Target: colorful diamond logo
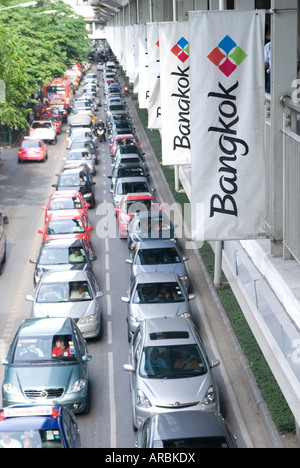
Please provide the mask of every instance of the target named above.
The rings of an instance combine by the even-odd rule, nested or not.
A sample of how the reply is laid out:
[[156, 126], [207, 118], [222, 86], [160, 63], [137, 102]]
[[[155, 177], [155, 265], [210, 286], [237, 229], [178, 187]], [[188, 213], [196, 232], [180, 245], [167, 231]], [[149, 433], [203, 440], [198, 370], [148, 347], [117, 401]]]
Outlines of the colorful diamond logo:
[[247, 55], [227, 34], [223, 39], [218, 45], [208, 56], [209, 60], [216, 66], [228, 77], [232, 74], [239, 65], [246, 59]]
[[180, 59], [183, 64], [189, 57], [189, 44], [187, 40], [186, 40], [183, 36], [171, 50], [172, 53]]

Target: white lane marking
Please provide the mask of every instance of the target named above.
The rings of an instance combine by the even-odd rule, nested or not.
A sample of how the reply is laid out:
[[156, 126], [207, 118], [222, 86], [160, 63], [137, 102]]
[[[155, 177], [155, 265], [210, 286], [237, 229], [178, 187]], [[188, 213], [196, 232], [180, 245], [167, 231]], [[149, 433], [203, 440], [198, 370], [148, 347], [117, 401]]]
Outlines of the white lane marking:
[[113, 358], [113, 354], [112, 352], [108, 352], [108, 368], [109, 378], [110, 412], [110, 446], [111, 448], [115, 448], [117, 447], [116, 438], [116, 406], [115, 401], [114, 378], [114, 371]]

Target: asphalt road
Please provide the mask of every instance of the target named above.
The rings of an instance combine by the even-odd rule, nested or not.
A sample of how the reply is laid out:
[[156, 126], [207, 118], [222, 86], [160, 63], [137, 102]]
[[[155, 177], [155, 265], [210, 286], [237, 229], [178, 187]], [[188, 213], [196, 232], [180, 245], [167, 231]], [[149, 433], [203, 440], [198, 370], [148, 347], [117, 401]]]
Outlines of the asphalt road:
[[[121, 296], [125, 296], [129, 285], [129, 265], [124, 262], [129, 256], [126, 241], [118, 238], [115, 218], [108, 221], [106, 203], [111, 203], [110, 182], [107, 176], [111, 174], [111, 160], [107, 143], [99, 143], [99, 164], [94, 179], [96, 183], [96, 208], [90, 211], [90, 220], [95, 229], [91, 234], [94, 251], [98, 257], [94, 264], [94, 271], [104, 295], [101, 300], [104, 317], [104, 332], [100, 341], [88, 341], [88, 349], [93, 358], [90, 364], [91, 404], [90, 414], [78, 416], [83, 447], [100, 448], [134, 448], [135, 434], [132, 428], [129, 376], [123, 369], [123, 364], [128, 362], [128, 345], [125, 315], [126, 305], [121, 302]], [[29, 317], [31, 304], [25, 300], [25, 294], [33, 294], [33, 266], [28, 259], [36, 257], [41, 241], [41, 235], [36, 231], [43, 226], [44, 213], [40, 208], [48, 199], [63, 163], [66, 152], [66, 124], [63, 134], [59, 136], [57, 145], [49, 147], [49, 159], [45, 164], [33, 163], [17, 165], [17, 148], [3, 150], [0, 163], [0, 208], [9, 218], [7, 233], [7, 261], [0, 279], [0, 358], [5, 356], [9, 345], [21, 321]], [[221, 398], [221, 411], [237, 438], [238, 446], [242, 448], [269, 448], [271, 444], [253, 400], [243, 373], [240, 368], [235, 350], [232, 346], [207, 282], [197, 254], [189, 248], [185, 253], [190, 257], [187, 265], [196, 299], [192, 301], [193, 316], [206, 345], [210, 359], [220, 359], [222, 365], [214, 370]], [[129, 103], [152, 175], [151, 185], [155, 186], [158, 201], [171, 203], [170, 193], [166, 186], [160, 170], [140, 124], [136, 119], [133, 104]], [[4, 369], [1, 365], [0, 376], [2, 382]], [[181, 243], [184, 250], [187, 245], [184, 238]], [[99, 115], [104, 115], [103, 106], [99, 111]]]

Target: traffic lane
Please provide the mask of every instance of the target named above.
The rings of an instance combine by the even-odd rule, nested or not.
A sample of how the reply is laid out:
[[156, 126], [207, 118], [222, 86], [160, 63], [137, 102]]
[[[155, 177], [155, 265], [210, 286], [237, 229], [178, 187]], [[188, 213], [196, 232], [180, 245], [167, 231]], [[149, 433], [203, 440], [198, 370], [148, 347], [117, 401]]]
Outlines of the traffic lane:
[[[0, 278], [0, 293], [1, 297], [0, 320], [0, 357], [5, 357], [9, 346], [18, 327], [22, 320], [30, 316], [31, 304], [25, 300], [26, 294], [33, 294], [33, 265], [29, 263], [29, 259], [36, 256], [41, 243], [41, 236], [36, 232], [43, 224], [43, 213], [40, 205], [45, 204], [53, 190], [51, 186], [53, 176], [61, 164], [60, 155], [65, 146], [62, 138], [58, 138], [58, 144], [49, 147], [49, 157], [47, 163], [31, 163], [18, 164], [17, 155], [18, 148], [4, 149], [1, 156], [0, 181], [0, 190], [1, 210], [6, 213], [9, 218], [9, 223], [7, 227], [7, 260]], [[4, 367], [0, 365], [0, 379], [3, 380], [4, 372]]]
[[[118, 231], [110, 191], [110, 180], [106, 177], [111, 174], [111, 160], [108, 143], [100, 143], [99, 148], [99, 163], [97, 167], [97, 173], [94, 179], [96, 183], [96, 208], [89, 211], [89, 217], [94, 228], [92, 235], [92, 243], [97, 259], [93, 264], [93, 269], [100, 286], [104, 293], [101, 303], [103, 312], [103, 334], [100, 341], [89, 341], [88, 346], [93, 358], [90, 364], [91, 402], [90, 415], [78, 415], [79, 426], [82, 436], [82, 446], [87, 447], [134, 447], [135, 437], [131, 423], [131, 409], [128, 374], [123, 371], [123, 364], [128, 361], [129, 346], [127, 339], [127, 328], [125, 316], [126, 309], [121, 301], [121, 296], [127, 292], [129, 277], [129, 269], [124, 260], [129, 256], [126, 242], [118, 238]], [[110, 226], [106, 215], [107, 205], [109, 205], [113, 215], [109, 218]]]

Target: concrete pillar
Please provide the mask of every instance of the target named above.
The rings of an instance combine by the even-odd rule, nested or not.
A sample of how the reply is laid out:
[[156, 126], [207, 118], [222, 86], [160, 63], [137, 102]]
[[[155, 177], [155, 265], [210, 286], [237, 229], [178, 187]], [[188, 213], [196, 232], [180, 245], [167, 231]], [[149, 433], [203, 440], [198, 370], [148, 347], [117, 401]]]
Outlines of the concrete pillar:
[[270, 182], [271, 201], [270, 212], [271, 234], [272, 238], [271, 247], [271, 253], [275, 256], [283, 256], [283, 251], [282, 243], [283, 235], [283, 208], [284, 204], [283, 195], [283, 153], [282, 116], [282, 107], [280, 103], [280, 97], [286, 94], [291, 94], [291, 85], [293, 80], [297, 78], [297, 24], [298, 20], [297, 9], [298, 4], [297, 0], [271, 0], [271, 8], [274, 12], [271, 15], [271, 41], [272, 45], [271, 70], [271, 128], [270, 149], [271, 153]]

